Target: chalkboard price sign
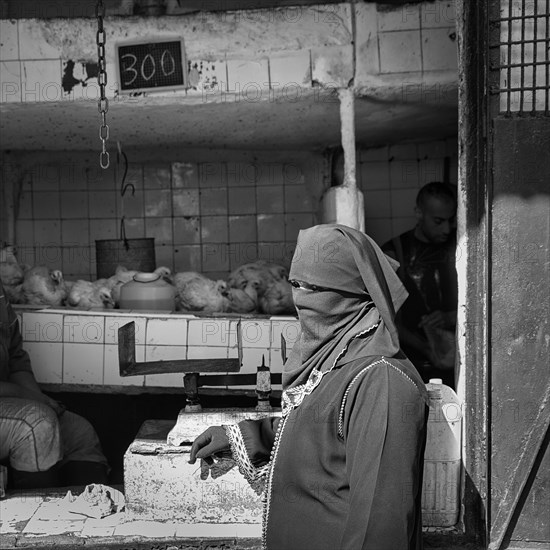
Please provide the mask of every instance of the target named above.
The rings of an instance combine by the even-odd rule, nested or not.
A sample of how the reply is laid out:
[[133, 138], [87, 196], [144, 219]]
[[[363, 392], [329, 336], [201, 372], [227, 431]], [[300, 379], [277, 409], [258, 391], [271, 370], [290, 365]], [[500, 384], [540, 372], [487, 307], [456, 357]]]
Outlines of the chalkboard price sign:
[[173, 39], [157, 42], [135, 42], [116, 45], [116, 57], [118, 65], [119, 93], [128, 93], [182, 89], [187, 87], [187, 75], [184, 45], [182, 39]]

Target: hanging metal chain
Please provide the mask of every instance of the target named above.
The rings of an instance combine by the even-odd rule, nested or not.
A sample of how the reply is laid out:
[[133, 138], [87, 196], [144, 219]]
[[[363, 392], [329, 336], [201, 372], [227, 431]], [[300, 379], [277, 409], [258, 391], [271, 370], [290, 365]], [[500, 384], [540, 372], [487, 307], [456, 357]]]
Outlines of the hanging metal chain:
[[106, 122], [106, 117], [109, 107], [108, 99], [105, 94], [105, 89], [107, 82], [105, 51], [106, 34], [103, 25], [103, 20], [105, 13], [105, 8], [102, 0], [98, 0], [96, 7], [96, 15], [98, 27], [96, 35], [96, 39], [98, 58], [98, 81], [100, 89], [100, 96], [98, 102], [98, 109], [101, 116], [101, 123], [99, 131], [99, 136], [102, 142], [102, 150], [100, 154], [100, 166], [104, 169], [109, 168], [109, 154], [107, 150], [107, 141], [109, 138], [109, 127]]

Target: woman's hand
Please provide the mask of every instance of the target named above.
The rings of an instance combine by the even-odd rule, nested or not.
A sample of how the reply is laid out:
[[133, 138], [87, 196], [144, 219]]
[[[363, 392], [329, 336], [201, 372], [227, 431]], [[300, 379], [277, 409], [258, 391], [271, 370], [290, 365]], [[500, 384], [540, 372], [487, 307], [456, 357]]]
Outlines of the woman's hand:
[[212, 455], [222, 453], [227, 454], [228, 450], [230, 454], [230, 443], [224, 428], [220, 426], [211, 426], [195, 439], [191, 447], [189, 463], [194, 464], [197, 458], [205, 460], [208, 465], [212, 465], [214, 461], [213, 460]]

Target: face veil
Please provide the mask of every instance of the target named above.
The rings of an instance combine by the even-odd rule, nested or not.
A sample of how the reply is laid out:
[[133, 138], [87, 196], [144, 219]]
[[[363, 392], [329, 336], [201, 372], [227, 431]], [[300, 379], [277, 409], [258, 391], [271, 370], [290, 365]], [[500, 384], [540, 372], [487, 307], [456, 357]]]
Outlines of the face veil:
[[396, 263], [385, 255], [371, 238], [363, 233], [345, 226], [336, 224], [325, 224], [300, 231], [289, 275], [290, 281], [296, 281], [293, 294], [300, 322], [301, 332], [284, 366], [283, 387], [287, 389], [305, 383], [313, 370], [325, 371], [331, 369], [338, 360], [347, 362], [356, 358], [377, 355], [392, 357], [399, 352], [399, 343], [394, 320], [396, 312], [407, 297], [407, 293], [395, 272]]

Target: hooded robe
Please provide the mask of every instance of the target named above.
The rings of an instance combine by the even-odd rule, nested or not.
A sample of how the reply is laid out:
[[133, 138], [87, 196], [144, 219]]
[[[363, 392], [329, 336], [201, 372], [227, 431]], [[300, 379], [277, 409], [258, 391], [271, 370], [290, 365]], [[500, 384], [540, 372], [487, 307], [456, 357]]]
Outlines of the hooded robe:
[[284, 366], [283, 379], [282, 417], [245, 422], [225, 427], [238, 468], [264, 498], [263, 546], [269, 550], [420, 550], [422, 546], [421, 502], [423, 458], [426, 437], [427, 397], [425, 386], [411, 362], [400, 351], [394, 317], [407, 295], [395, 272], [395, 266], [367, 235], [342, 225], [318, 225], [300, 232], [289, 275], [301, 328], [301, 332]]

